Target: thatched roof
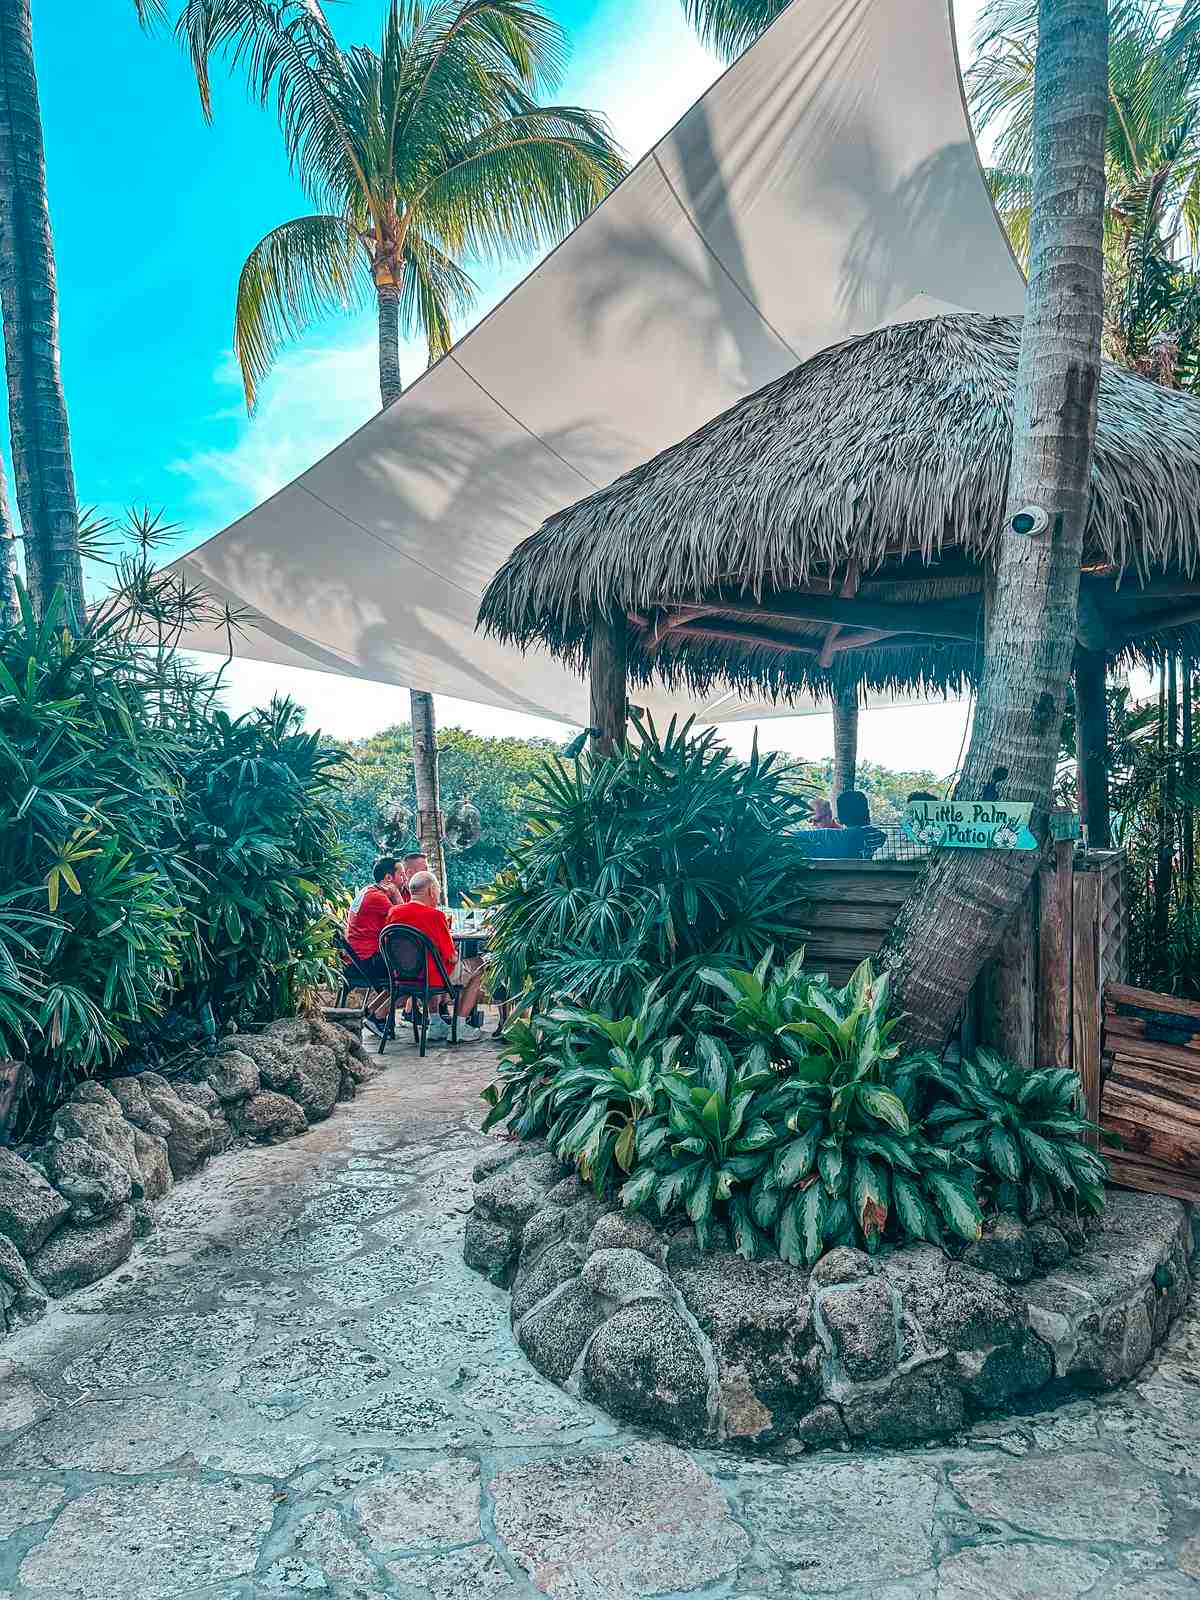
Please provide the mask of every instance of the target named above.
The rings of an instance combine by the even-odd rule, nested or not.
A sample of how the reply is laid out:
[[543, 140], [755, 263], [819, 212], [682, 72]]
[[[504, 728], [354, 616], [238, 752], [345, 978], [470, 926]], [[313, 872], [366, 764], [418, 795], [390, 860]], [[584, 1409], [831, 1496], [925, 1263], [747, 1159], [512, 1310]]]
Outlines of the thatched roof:
[[[891, 326], [826, 349], [601, 491], [556, 514], [518, 548], [488, 587], [479, 616], [485, 629], [522, 644], [538, 641], [577, 666], [587, 661], [592, 605], [615, 607], [629, 617], [631, 676], [686, 682], [703, 694], [717, 681], [776, 694], [858, 681], [874, 687], [956, 688], [974, 676], [981, 656], [983, 566], [998, 538], [1005, 507], [1020, 322], [963, 314]], [[1200, 402], [1105, 363], [1101, 381], [1092, 502], [1085, 542], [1085, 614], [1111, 650], [1147, 653], [1200, 618]]]

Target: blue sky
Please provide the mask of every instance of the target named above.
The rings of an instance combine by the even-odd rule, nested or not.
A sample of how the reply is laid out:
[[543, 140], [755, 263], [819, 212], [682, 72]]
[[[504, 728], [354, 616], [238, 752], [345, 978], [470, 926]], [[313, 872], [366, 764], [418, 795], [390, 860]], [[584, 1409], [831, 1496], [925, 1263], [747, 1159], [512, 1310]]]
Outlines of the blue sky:
[[[241, 85], [218, 74], [214, 126], [203, 121], [190, 67], [170, 36], [148, 37], [137, 28], [132, 0], [89, 0], [84, 6], [34, 0], [34, 25], [59, 283], [62, 357], [79, 497], [112, 515], [133, 503], [159, 509], [182, 528], [179, 549], [197, 542], [263, 500], [356, 428], [379, 406], [372, 316], [330, 318], [285, 356], [264, 388], [256, 417], [247, 419], [230, 339], [237, 270], [255, 241], [279, 222], [310, 209], [288, 171], [273, 118], [249, 104]], [[640, 156], [705, 89], [722, 68], [696, 42], [676, 0], [548, 0], [572, 41], [572, 58], [560, 98], [606, 111], [631, 159]], [[344, 737], [365, 733], [407, 716], [407, 695], [391, 688], [348, 696], [336, 678], [239, 663], [230, 671], [230, 705], [239, 710], [282, 688], [304, 702], [315, 722]], [[961, 737], [964, 711], [945, 707], [918, 712], [870, 713], [864, 719], [864, 755], [912, 767], [914, 738], [935, 770], [952, 767]], [[831, 742], [828, 719], [783, 719], [764, 728], [764, 741], [816, 756]], [[445, 701], [442, 719], [484, 731], [561, 732], [557, 726]], [[377, 33], [383, 0], [344, 0], [329, 9], [341, 42], [370, 41]], [[480, 316], [535, 263], [478, 272]], [[977, 0], [954, 0], [962, 40], [972, 24]], [[424, 351], [407, 351], [406, 382], [424, 367]]]

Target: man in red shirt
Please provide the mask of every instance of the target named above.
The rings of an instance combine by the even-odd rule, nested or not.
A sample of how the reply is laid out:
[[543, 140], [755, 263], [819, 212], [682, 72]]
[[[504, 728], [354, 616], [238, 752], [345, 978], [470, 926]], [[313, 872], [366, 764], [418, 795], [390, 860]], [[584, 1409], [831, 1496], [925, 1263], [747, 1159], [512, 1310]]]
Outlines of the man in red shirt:
[[379, 953], [379, 935], [391, 909], [405, 900], [408, 894], [403, 868], [397, 859], [389, 856], [376, 861], [373, 871], [373, 882], [360, 893], [352, 904], [345, 928], [345, 937], [360, 966], [371, 981], [372, 989], [383, 989], [383, 999], [375, 1003], [364, 1020], [383, 1020], [386, 1016], [389, 978], [386, 965]]
[[[410, 926], [425, 934], [437, 950], [451, 982], [461, 986], [455, 1009], [459, 1020], [458, 1034], [459, 1040], [474, 1041], [482, 1037], [482, 1029], [470, 1026], [467, 1020], [477, 1003], [483, 977], [483, 962], [461, 962], [452, 937], [447, 917], [440, 907], [441, 885], [430, 872], [418, 872], [409, 881], [410, 901], [391, 907], [385, 925], [401, 924]], [[431, 990], [444, 988], [442, 977], [431, 955], [427, 960], [427, 972]], [[430, 1022], [429, 1037], [435, 1039], [449, 1039], [449, 1027], [439, 1016]]]

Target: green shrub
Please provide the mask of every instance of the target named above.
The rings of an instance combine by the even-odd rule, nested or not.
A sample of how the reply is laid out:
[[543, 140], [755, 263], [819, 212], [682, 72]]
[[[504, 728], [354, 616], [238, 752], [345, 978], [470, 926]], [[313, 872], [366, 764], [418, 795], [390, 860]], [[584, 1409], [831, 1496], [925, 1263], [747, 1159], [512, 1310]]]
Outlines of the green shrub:
[[339, 857], [332, 756], [299, 731], [297, 711], [283, 702], [235, 721], [212, 709], [214, 682], [185, 671], [170, 652], [165, 615], [184, 616], [192, 603], [175, 580], [154, 575], [142, 557], [123, 564], [117, 592], [80, 624], [69, 628], [59, 600], [39, 622], [22, 593], [18, 623], [0, 631], [0, 1054], [30, 1063], [15, 1128], [19, 1134], [44, 1117], [77, 1080], [113, 1064], [132, 1047], [157, 1060], [156, 1038], [178, 1038], [182, 1045], [226, 1016], [241, 1021], [290, 1007], [302, 987], [323, 975], [330, 942], [324, 900], [337, 894]]
[[990, 1209], [1016, 1213], [1030, 1220], [1053, 1206], [1071, 1209], [1077, 1204], [1094, 1214], [1102, 1208], [1106, 1163], [1086, 1143], [1091, 1126], [1080, 1110], [1080, 1080], [1071, 1069], [1024, 1070], [982, 1050], [955, 1069], [932, 1062], [927, 1076], [934, 1098], [923, 1120], [931, 1136], [972, 1164], [979, 1176], [979, 1189]]
[[[711, 968], [698, 975], [720, 998], [698, 1010], [707, 1032], [685, 1034], [656, 990], [649, 993], [636, 1016], [614, 1020], [566, 1006], [510, 1028], [499, 1081], [486, 1090], [487, 1129], [504, 1120], [522, 1137], [540, 1136], [599, 1189], [617, 1192], [623, 1205], [661, 1219], [690, 1220], [703, 1246], [715, 1221], [728, 1221], [735, 1246], [748, 1260], [776, 1252], [790, 1263], [809, 1265], [838, 1244], [876, 1251], [884, 1241], [972, 1241], [988, 1211], [1020, 1209], [1030, 1216], [1050, 1203], [1096, 1208], [1102, 1200], [1103, 1162], [1080, 1142], [1087, 1127], [1071, 1107], [1069, 1074], [1021, 1072], [985, 1056], [958, 1073], [925, 1054], [902, 1056], [892, 1040], [888, 979], [864, 963], [842, 989], [803, 971], [800, 953], [773, 972], [768, 955], [753, 972]], [[1010, 1141], [1023, 1155], [1021, 1175], [1006, 1153]]]
[[495, 950], [500, 974], [513, 990], [526, 987], [533, 1007], [547, 1010], [564, 1001], [617, 1016], [636, 1014], [646, 987], [657, 981], [672, 1015], [679, 1015], [700, 991], [699, 971], [715, 962], [751, 966], [774, 944], [797, 938], [806, 858], [795, 830], [806, 814], [806, 801], [788, 786], [789, 768], [772, 755], [738, 763], [711, 731], [694, 737], [689, 723], [660, 737], [650, 720], [634, 719], [640, 738], [614, 757], [548, 761], [535, 779], [526, 832], [491, 895]]

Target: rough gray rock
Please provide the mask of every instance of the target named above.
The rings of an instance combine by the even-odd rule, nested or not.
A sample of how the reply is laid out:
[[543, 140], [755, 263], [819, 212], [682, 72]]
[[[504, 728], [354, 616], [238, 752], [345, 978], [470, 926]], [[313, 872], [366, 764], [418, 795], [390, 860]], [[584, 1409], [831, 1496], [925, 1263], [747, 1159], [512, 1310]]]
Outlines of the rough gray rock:
[[302, 1108], [309, 1123], [325, 1119], [332, 1111], [341, 1089], [341, 1073], [334, 1051], [325, 1045], [309, 1044], [296, 1051], [292, 1076], [282, 1088]]
[[547, 1154], [525, 1159], [502, 1168], [475, 1186], [475, 1206], [488, 1220], [519, 1230], [545, 1204], [547, 1191], [562, 1179], [563, 1169], [554, 1157]]
[[653, 1428], [667, 1427], [675, 1435], [690, 1440], [702, 1440], [712, 1432], [708, 1409], [708, 1370], [695, 1332], [671, 1305], [657, 1299], [627, 1304], [601, 1326], [587, 1346], [582, 1366], [581, 1393], [618, 1418]]
[[68, 1098], [68, 1103], [90, 1105], [100, 1108], [107, 1114], [118, 1118], [123, 1116], [123, 1110], [119, 1102], [107, 1087], [93, 1080], [88, 1080], [75, 1087]]
[[570, 1173], [546, 1192], [546, 1204], [566, 1208], [572, 1207], [579, 1201], [588, 1195], [589, 1190], [577, 1173]]
[[498, 1142], [478, 1158], [472, 1170], [472, 1183], [477, 1184], [515, 1162], [523, 1159], [531, 1153], [529, 1145], [516, 1141], [511, 1142]]
[[638, 1251], [660, 1265], [666, 1261], [666, 1244], [663, 1238], [646, 1218], [637, 1213], [613, 1211], [607, 1213], [596, 1222], [587, 1242], [588, 1253], [610, 1249], [630, 1249]]
[[608, 1202], [588, 1191], [564, 1210], [565, 1219], [564, 1238], [585, 1250], [597, 1223], [609, 1210]]
[[531, 1266], [540, 1254], [552, 1245], [561, 1242], [565, 1237], [567, 1225], [568, 1212], [562, 1208], [547, 1206], [532, 1216], [520, 1232], [520, 1267], [523, 1272]]
[[149, 1072], [140, 1075], [140, 1082], [152, 1112], [166, 1121], [170, 1130], [166, 1137], [173, 1175], [178, 1178], [192, 1172], [212, 1152], [213, 1136], [210, 1118], [205, 1111], [180, 1099], [169, 1083], [158, 1074]]
[[170, 1166], [167, 1144], [165, 1139], [135, 1127], [133, 1131], [135, 1153], [142, 1178], [142, 1190], [144, 1201], [152, 1203], [164, 1197], [171, 1189], [174, 1181]]
[[87, 1226], [67, 1225], [59, 1229], [32, 1259], [30, 1265], [35, 1277], [51, 1295], [56, 1297], [96, 1281], [127, 1259], [133, 1243], [133, 1210], [127, 1204], [111, 1216]]
[[990, 1273], [1010, 1283], [1024, 1283], [1033, 1276], [1035, 1262], [1033, 1246], [1029, 1231], [1017, 1216], [1005, 1213], [988, 1220], [984, 1225], [980, 1239], [966, 1248], [962, 1258], [968, 1265]]
[[261, 1090], [233, 1109], [234, 1122], [238, 1132], [247, 1137], [266, 1142], [272, 1142], [292, 1137], [304, 1131], [307, 1124], [303, 1111], [296, 1103], [285, 1095], [268, 1090]]
[[108, 1089], [117, 1101], [125, 1117], [132, 1125], [165, 1140], [170, 1136], [171, 1126], [167, 1119], [153, 1110], [140, 1079], [134, 1076], [124, 1076], [109, 1080]]
[[25, 1256], [33, 1255], [68, 1216], [69, 1206], [41, 1172], [11, 1151], [0, 1147], [0, 1235], [8, 1239]]
[[467, 1218], [464, 1239], [464, 1260], [466, 1265], [500, 1286], [507, 1286], [512, 1280], [521, 1246], [519, 1233], [474, 1212]]
[[763, 1442], [789, 1434], [795, 1422], [820, 1399], [817, 1367], [810, 1359], [815, 1339], [806, 1274], [780, 1261], [749, 1263], [735, 1255], [710, 1255], [681, 1243], [673, 1243], [670, 1258], [672, 1279], [716, 1354], [720, 1377], [721, 1428], [726, 1437], [754, 1438]]
[[790, 1438], [810, 1449], [837, 1447], [845, 1443], [848, 1436], [840, 1413], [836, 1405], [826, 1402], [817, 1406], [796, 1421], [789, 1430]]
[[77, 1137], [61, 1137], [45, 1146], [44, 1157], [49, 1178], [69, 1204], [72, 1222], [87, 1224], [111, 1215], [129, 1202], [133, 1190], [127, 1170], [103, 1150]]
[[158, 1224], [158, 1215], [154, 1205], [144, 1200], [133, 1202], [132, 1211], [132, 1235], [136, 1241], [154, 1232]]
[[844, 1246], [829, 1251], [817, 1261], [812, 1270], [811, 1280], [814, 1285], [823, 1287], [848, 1283], [869, 1277], [873, 1270], [870, 1258], [865, 1252]]
[[1032, 1224], [1029, 1229], [1035, 1272], [1044, 1273], [1064, 1263], [1070, 1255], [1069, 1245], [1060, 1228], [1050, 1221], [1040, 1221]]
[[561, 1284], [579, 1276], [582, 1259], [578, 1249], [567, 1242], [558, 1242], [542, 1252], [529, 1269], [519, 1268], [512, 1287], [511, 1314], [514, 1322], [518, 1321], [530, 1310]]
[[937, 1437], [953, 1432], [961, 1426], [964, 1414], [963, 1395], [941, 1363], [934, 1363], [900, 1373], [884, 1388], [863, 1389], [848, 1396], [842, 1405], [842, 1415], [848, 1434], [882, 1444], [900, 1444]]
[[47, 1299], [40, 1286], [36, 1283], [16, 1248], [6, 1236], [0, 1236], [0, 1333], [13, 1331], [37, 1320], [43, 1315], [47, 1305]]
[[581, 1274], [582, 1282], [605, 1300], [620, 1305], [643, 1299], [670, 1299], [671, 1285], [664, 1272], [641, 1252], [631, 1249], [612, 1248], [595, 1251], [588, 1257]]
[[857, 1281], [817, 1291], [818, 1328], [823, 1327], [829, 1351], [847, 1377], [856, 1381], [880, 1378], [894, 1370], [899, 1359], [899, 1307], [893, 1287], [884, 1278], [864, 1278]]
[[110, 1095], [113, 1111], [95, 1102], [67, 1103], [56, 1112], [52, 1124], [52, 1136], [54, 1140], [79, 1139], [104, 1154], [123, 1168], [129, 1179], [133, 1198], [141, 1198], [141, 1172], [137, 1161], [133, 1126], [124, 1118], [115, 1099]]
[[536, 1368], [546, 1376], [562, 1384], [569, 1376], [588, 1339], [604, 1320], [604, 1304], [577, 1279], [572, 1279], [540, 1303], [517, 1324], [515, 1329], [518, 1343]]

